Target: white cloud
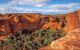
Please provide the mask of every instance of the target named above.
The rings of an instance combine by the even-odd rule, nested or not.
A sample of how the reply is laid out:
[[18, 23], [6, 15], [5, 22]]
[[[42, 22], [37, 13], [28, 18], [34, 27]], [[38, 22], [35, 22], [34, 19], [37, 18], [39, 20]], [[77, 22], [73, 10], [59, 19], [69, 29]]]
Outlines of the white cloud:
[[45, 5], [47, 1], [48, 2], [52, 0], [12, 0], [7, 2], [9, 3], [7, 4], [12, 5], [18, 5], [16, 4], [23, 5], [31, 5], [35, 7], [41, 7]]
[[29, 4], [27, 5], [32, 4], [30, 5], [35, 4], [46, 3], [47, 1], [51, 1], [49, 0], [12, 0], [8, 2], [13, 4], [17, 3], [15, 4]]
[[13, 0], [9, 1], [8, 0], [8, 5], [16, 5], [18, 2], [19, 1]]
[[40, 4], [33, 4], [32, 6], [37, 7], [41, 8], [39, 7], [45, 7], [47, 5], [44, 3]]
[[38, 7], [42, 7], [44, 5], [42, 4], [35, 4], [32, 6]]
[[49, 0], [19, 0], [19, 4], [30, 4], [41, 3], [48, 1]]
[[[43, 0], [35, 0], [35, 1], [31, 0], [30, 1], [29, 0], [25, 0], [25, 1], [22, 0], [17, 0], [17, 1], [16, 0], [13, 0], [13, 1], [9, 1], [9, 4], [7, 5], [5, 3], [4, 5], [0, 5], [0, 13], [34, 13], [35, 12], [35, 13], [68, 13], [68, 12], [72, 12], [75, 11], [76, 9], [80, 9], [80, 4], [79, 3], [70, 3], [70, 4], [53, 4], [53, 5], [49, 5], [44, 3], [45, 2], [49, 0], [44, 0], [44, 1]], [[22, 6], [12, 6], [13, 5], [21, 4], [22, 5], [22, 4], [32, 5], [32, 6], [35, 6], [32, 8], [26, 6], [25, 7], [22, 7]], [[20, 3], [22, 1], [22, 3]], [[29, 2], [30, 4], [28, 4]], [[11, 4], [13, 4], [11, 5]], [[25, 3], [24, 2], [25, 2]], [[34, 7], [35, 7], [35, 8]]]
[[76, 3], [71, 3], [69, 4], [56, 4], [51, 6], [51, 8], [56, 9], [63, 9], [67, 10], [75, 7], [80, 4]]
[[7, 9], [3, 7], [0, 7], [0, 11], [3, 11]]
[[56, 12], [63, 13], [67, 13], [72, 12], [78, 9], [80, 9], [79, 7], [80, 5], [79, 3], [72, 3], [68, 4], [56, 4], [49, 6], [48, 7], [52, 10], [48, 10], [48, 12]]

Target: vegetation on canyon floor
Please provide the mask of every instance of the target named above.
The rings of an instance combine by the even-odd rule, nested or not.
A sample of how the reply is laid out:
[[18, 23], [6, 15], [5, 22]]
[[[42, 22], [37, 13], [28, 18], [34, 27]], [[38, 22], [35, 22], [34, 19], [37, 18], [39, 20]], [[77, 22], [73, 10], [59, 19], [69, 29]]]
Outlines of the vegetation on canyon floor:
[[53, 31], [49, 29], [45, 30], [43, 29], [39, 29], [41, 30], [36, 30], [35, 32], [29, 33], [25, 31], [20, 31], [11, 36], [6, 40], [4, 41], [0, 41], [0, 48], [4, 48], [2, 47], [9, 45], [10, 46], [9, 49], [12, 50], [38, 50], [38, 48], [41, 48], [39, 47], [50, 45], [51, 42], [60, 38], [64, 36], [65, 34], [65, 32], [61, 30], [56, 30], [58, 29], [53, 30]]

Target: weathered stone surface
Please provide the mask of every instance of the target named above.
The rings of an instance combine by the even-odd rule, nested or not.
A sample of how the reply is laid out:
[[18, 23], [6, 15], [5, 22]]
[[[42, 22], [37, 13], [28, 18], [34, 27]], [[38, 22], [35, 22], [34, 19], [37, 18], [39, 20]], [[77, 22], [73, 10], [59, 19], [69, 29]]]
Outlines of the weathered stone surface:
[[58, 40], [52, 42], [51, 47], [52, 48], [54, 49], [52, 50], [80, 50], [80, 35], [79, 37], [80, 33], [80, 29], [75, 29], [77, 30], [74, 30], [70, 32], [64, 37]]
[[75, 30], [74, 30], [70, 32], [65, 36], [60, 39], [57, 40], [52, 42], [50, 46], [43, 47], [38, 50], [80, 50], [80, 28]]
[[68, 32], [73, 30], [79, 27], [79, 18], [77, 14], [78, 13], [73, 12], [75, 13], [68, 13], [66, 17], [67, 17], [67, 27], [66, 27]]
[[[1, 36], [4, 36], [2, 34], [6, 35], [6, 34], [11, 34], [11, 33], [14, 33], [24, 29], [28, 30], [28, 31], [32, 31], [37, 29], [40, 28], [41, 26], [40, 26], [40, 22], [41, 22], [41, 17], [40, 17], [40, 14], [0, 14], [0, 25], [1, 27], [0, 27], [0, 31], [1, 33], [0, 34]], [[5, 30], [4, 32], [2, 30]], [[40, 26], [40, 27], [39, 27]], [[3, 27], [3, 28], [2, 27]], [[6, 29], [6, 30], [5, 29]], [[8, 33], [7, 33], [8, 32]]]
[[3, 36], [8, 34], [11, 33], [11, 30], [9, 26], [9, 20], [5, 19], [0, 19], [0, 36]]
[[67, 35], [55, 41], [53, 41], [49, 47], [47, 45], [47, 47], [43, 47], [38, 50], [47, 50], [49, 48], [49, 50], [80, 50], [80, 27], [79, 23], [80, 25], [79, 18], [79, 12], [74, 13], [76, 12], [72, 13], [68, 13], [66, 17], [67, 17], [67, 21], [65, 29], [66, 28], [68, 30], [65, 30], [69, 33], [65, 34]]
[[23, 26], [23, 28], [29, 30], [27, 31], [32, 31], [37, 29], [40, 23], [40, 18], [39, 14], [24, 14], [26, 15], [22, 14], [20, 16], [21, 22]]
[[10, 17], [9, 22], [12, 34], [13, 33], [17, 32], [23, 29], [22, 24], [18, 16], [19, 15], [14, 15], [13, 13]]

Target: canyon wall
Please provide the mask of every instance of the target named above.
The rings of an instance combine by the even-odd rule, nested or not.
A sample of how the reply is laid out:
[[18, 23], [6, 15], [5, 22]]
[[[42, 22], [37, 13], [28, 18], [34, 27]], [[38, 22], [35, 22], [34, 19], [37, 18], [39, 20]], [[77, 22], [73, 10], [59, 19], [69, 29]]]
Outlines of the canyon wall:
[[[0, 35], [3, 35], [3, 34], [6, 35], [6, 34], [10, 34], [11, 33], [11, 34], [14, 33], [24, 29], [26, 29], [27, 31], [34, 31], [41, 28], [44, 24], [48, 23], [51, 20], [49, 20], [50, 17], [57, 17], [55, 18], [56, 19], [55, 21], [58, 21], [56, 22], [58, 26], [57, 26], [58, 29], [63, 29], [65, 32], [68, 32], [71, 31], [79, 27], [80, 11], [77, 11], [72, 13], [69, 13], [65, 15], [57, 15], [57, 16], [53, 16], [53, 15], [42, 15], [37, 13], [32, 13], [32, 14], [0, 14], [0, 25], [1, 27], [0, 27], [0, 31], [1, 32]], [[4, 27], [4, 25], [7, 25]], [[6, 30], [6, 31], [3, 31], [3, 30]], [[5, 21], [4, 23], [3, 21]], [[64, 23], [64, 24], [63, 24]], [[3, 27], [3, 28], [2, 27]], [[6, 29], [7, 29], [7, 30]], [[5, 33], [6, 32], [6, 33]]]
[[65, 28], [67, 29], [64, 31], [67, 31], [67, 34], [63, 37], [57, 40], [52, 42], [50, 46], [43, 47], [38, 50], [80, 50], [80, 44], [79, 46], [80, 42], [80, 11], [75, 11], [77, 12], [69, 13], [66, 15], [66, 23], [67, 21]]
[[75, 29], [79, 28], [79, 18], [77, 14], [78, 13], [73, 12], [75, 13], [68, 13], [66, 17], [67, 17], [67, 31], [69, 32]]

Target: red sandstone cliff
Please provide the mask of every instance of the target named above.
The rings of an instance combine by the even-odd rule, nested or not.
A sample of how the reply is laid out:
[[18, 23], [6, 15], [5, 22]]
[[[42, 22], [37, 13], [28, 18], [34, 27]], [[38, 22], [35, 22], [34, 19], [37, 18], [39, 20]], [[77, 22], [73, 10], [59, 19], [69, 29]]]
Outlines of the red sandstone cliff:
[[79, 28], [79, 19], [78, 15], [74, 12], [75, 13], [68, 13], [66, 17], [67, 17], [67, 28], [68, 32], [73, 30], [77, 28]]
[[68, 18], [66, 18], [67, 20], [66, 27], [64, 27], [68, 30], [65, 30], [69, 32], [66, 34], [67, 35], [57, 40], [52, 42], [50, 46], [43, 47], [38, 50], [80, 50], [80, 18], [79, 20], [80, 15], [79, 17], [80, 11], [78, 11], [73, 13], [68, 13], [66, 17]]

